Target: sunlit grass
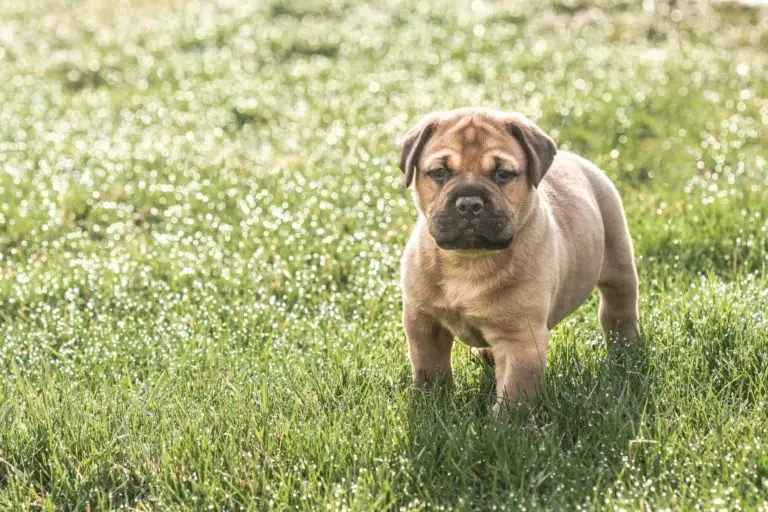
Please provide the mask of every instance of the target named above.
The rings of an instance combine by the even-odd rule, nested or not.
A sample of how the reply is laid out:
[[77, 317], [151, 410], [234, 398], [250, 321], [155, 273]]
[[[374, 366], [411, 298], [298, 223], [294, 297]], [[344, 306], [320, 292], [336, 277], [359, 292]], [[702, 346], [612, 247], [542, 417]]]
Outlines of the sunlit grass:
[[[353, 509], [746, 509], [768, 508], [768, 190], [766, 186], [768, 103], [768, 11], [728, 3], [561, 1], [527, 7], [523, 3], [386, 1], [152, 2], [68, 2], [11, 0], [0, 3], [0, 473], [0, 509], [102, 508]], [[634, 350], [610, 352], [601, 344], [594, 299], [555, 330], [541, 402], [531, 413], [491, 422], [493, 373], [458, 346], [454, 392], [413, 396], [400, 319], [399, 257], [416, 214], [399, 172], [395, 141], [422, 113], [470, 104], [524, 111], [567, 147], [598, 163], [617, 184], [624, 199], [642, 281], [643, 344]]]

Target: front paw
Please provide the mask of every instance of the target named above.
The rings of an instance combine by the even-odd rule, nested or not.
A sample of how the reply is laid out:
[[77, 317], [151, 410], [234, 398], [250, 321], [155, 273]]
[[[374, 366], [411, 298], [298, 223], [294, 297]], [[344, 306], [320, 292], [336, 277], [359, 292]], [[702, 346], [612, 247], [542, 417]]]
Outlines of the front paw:
[[496, 420], [511, 417], [517, 417], [521, 414], [525, 415], [533, 408], [534, 402], [523, 400], [512, 401], [506, 398], [497, 398], [497, 399], [492, 409], [492, 417]]

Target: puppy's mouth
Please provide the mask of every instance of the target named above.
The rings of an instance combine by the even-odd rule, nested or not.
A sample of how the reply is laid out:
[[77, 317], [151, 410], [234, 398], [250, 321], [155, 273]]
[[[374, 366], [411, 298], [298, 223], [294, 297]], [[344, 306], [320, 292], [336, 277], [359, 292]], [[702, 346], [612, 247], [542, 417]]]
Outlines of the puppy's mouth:
[[446, 250], [500, 250], [508, 248], [514, 239], [514, 233], [507, 218], [499, 217], [488, 217], [469, 220], [445, 215], [435, 217], [429, 224], [429, 231], [439, 248]]

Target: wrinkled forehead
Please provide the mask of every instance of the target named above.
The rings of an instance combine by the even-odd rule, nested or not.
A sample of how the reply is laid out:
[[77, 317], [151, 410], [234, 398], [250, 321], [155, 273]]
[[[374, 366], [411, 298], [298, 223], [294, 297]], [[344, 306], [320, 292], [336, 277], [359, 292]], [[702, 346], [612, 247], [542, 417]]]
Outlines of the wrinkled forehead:
[[508, 169], [523, 170], [527, 163], [523, 148], [515, 138], [507, 132], [503, 124], [499, 122], [481, 115], [472, 115], [442, 121], [438, 127], [436, 135], [431, 139], [423, 151], [422, 160], [425, 169], [442, 165], [448, 166], [454, 170], [486, 170], [493, 169], [501, 165]]

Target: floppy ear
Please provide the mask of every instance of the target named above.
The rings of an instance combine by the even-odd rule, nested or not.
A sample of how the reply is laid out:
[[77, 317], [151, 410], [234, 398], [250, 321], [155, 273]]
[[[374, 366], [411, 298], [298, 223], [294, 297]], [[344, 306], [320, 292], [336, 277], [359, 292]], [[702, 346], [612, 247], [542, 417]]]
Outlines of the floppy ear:
[[413, 127], [400, 139], [399, 143], [402, 151], [400, 165], [401, 170], [404, 174], [405, 185], [407, 189], [413, 180], [419, 157], [426, 143], [432, 135], [437, 124], [433, 117], [428, 116]]
[[529, 179], [536, 188], [552, 163], [557, 150], [554, 141], [547, 135], [534, 123], [524, 116], [517, 113], [508, 114], [506, 124], [508, 132], [517, 139], [523, 147], [528, 161], [528, 169]]

